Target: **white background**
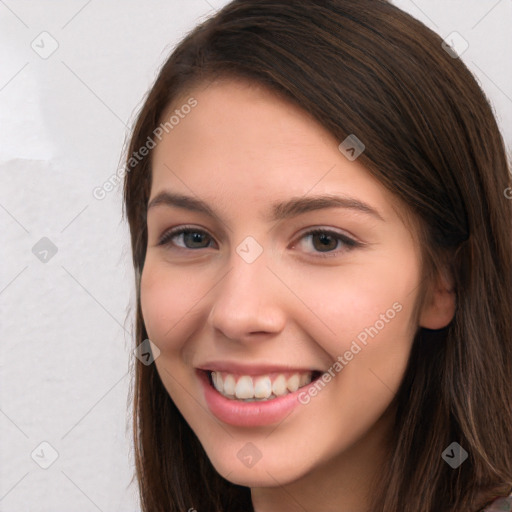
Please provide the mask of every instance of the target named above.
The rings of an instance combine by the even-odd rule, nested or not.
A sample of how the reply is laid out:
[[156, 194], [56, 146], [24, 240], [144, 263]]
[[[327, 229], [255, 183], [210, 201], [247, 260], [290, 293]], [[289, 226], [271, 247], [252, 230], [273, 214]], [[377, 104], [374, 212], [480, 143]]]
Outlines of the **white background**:
[[[141, 101], [171, 49], [193, 26], [227, 2], [219, 0], [71, 1], [0, 0], [0, 224], [1, 228], [0, 301], [1, 350], [0, 355], [0, 512], [29, 511], [138, 511], [135, 484], [129, 485], [133, 472], [129, 394], [134, 298], [133, 275], [127, 226], [121, 219], [121, 187], [99, 200], [94, 198], [91, 191], [102, 184], [119, 169], [122, 147]], [[512, 2], [508, 0], [398, 0], [394, 2], [444, 37], [456, 30], [470, 43], [462, 57], [490, 98], [509, 150], [512, 146], [512, 31]], [[57, 247], [57, 253], [44, 264], [31, 252], [34, 245], [45, 236]], [[57, 50], [45, 60], [30, 46], [51, 50], [52, 38], [58, 42]], [[49, 461], [53, 450], [42, 442], [49, 442], [59, 457], [45, 470], [32, 459]]]

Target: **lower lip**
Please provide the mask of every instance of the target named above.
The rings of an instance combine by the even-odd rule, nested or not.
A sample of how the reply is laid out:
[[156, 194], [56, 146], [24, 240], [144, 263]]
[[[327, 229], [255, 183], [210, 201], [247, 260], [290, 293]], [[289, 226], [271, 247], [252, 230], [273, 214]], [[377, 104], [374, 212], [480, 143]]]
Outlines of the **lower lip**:
[[246, 402], [238, 400], [228, 399], [218, 392], [210, 383], [208, 375], [205, 371], [196, 370], [203, 387], [205, 399], [212, 414], [225, 423], [235, 426], [248, 427], [271, 425], [280, 422], [289, 415], [294, 408], [301, 404], [298, 399], [299, 394], [307, 390], [314, 382], [300, 388], [296, 391], [283, 396], [265, 401]]

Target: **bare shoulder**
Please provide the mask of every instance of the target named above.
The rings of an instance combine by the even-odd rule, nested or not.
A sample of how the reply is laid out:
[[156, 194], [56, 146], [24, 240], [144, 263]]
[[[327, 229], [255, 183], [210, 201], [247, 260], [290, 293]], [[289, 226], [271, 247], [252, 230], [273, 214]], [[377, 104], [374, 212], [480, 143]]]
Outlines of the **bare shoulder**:
[[480, 512], [512, 512], [512, 493], [507, 497], [501, 497], [494, 500], [491, 504]]

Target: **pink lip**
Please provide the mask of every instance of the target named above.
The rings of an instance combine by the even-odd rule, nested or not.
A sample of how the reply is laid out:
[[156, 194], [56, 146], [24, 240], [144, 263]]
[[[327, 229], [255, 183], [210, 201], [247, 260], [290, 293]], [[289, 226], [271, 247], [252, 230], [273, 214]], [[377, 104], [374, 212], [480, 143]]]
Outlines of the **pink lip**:
[[[279, 423], [289, 415], [300, 403], [298, 399], [299, 394], [307, 390], [309, 386], [314, 385], [314, 381], [307, 385], [300, 388], [296, 391], [280, 397], [267, 401], [244, 402], [227, 398], [218, 392], [210, 383], [207, 371], [197, 369], [196, 373], [201, 382], [206, 402], [212, 414], [223, 422], [234, 426], [247, 427], [264, 426]], [[251, 373], [242, 373], [246, 375], [251, 375]]]

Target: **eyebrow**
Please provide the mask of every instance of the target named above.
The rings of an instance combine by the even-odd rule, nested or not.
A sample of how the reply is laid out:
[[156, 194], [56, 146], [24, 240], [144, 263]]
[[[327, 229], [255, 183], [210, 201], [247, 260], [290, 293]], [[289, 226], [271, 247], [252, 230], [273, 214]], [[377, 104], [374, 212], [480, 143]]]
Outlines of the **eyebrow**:
[[[309, 212], [329, 208], [342, 208], [364, 213], [383, 221], [385, 220], [376, 209], [365, 203], [355, 198], [327, 194], [323, 195], [294, 197], [286, 201], [271, 204], [271, 214], [264, 219], [268, 221], [276, 221], [294, 217]], [[221, 219], [207, 203], [199, 199], [189, 196], [181, 194], [164, 191], [158, 194], [149, 202], [147, 210], [159, 205], [172, 206], [196, 212], [203, 213], [220, 221]]]

